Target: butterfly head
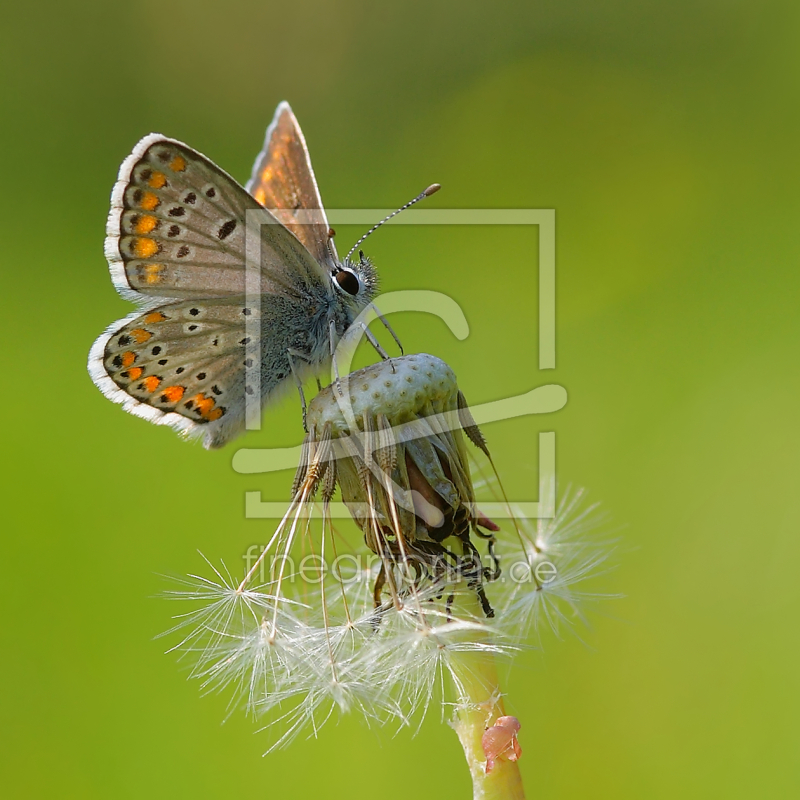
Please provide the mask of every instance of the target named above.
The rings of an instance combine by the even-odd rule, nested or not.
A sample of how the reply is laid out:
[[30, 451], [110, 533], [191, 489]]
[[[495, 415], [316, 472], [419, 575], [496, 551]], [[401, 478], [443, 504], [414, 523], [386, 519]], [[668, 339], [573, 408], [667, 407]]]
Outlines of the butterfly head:
[[335, 289], [339, 295], [360, 308], [365, 308], [377, 293], [378, 285], [377, 271], [369, 258], [364, 255], [363, 251], [359, 251], [358, 261], [347, 256], [338, 269], [331, 276]]
[[[441, 188], [439, 184], [432, 184], [416, 197], [386, 217], [371, 228], [355, 243], [331, 277], [338, 293], [344, 301], [349, 301], [360, 309], [365, 308], [377, 293], [378, 287], [377, 271], [372, 263], [358, 247], [369, 236], [384, 224], [403, 211], [436, 192]], [[358, 257], [357, 261], [351, 257], [358, 248]], [[329, 228], [330, 236], [334, 235], [333, 230]]]

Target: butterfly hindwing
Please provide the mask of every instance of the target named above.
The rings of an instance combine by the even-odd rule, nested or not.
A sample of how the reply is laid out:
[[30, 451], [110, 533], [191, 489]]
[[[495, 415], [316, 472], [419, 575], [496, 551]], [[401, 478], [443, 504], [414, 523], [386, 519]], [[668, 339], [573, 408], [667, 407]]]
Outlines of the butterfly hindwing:
[[171, 298], [222, 297], [246, 293], [247, 212], [255, 209], [266, 224], [260, 224], [261, 292], [296, 293], [298, 286], [324, 282], [326, 274], [298, 239], [260, 206], [236, 181], [201, 154], [177, 141], [154, 134], [142, 139], [123, 164], [112, 195], [112, 205], [107, 227], [106, 250], [114, 284], [124, 297], [142, 303], [154, 297]]
[[302, 378], [308, 375], [312, 362], [319, 363], [324, 354], [312, 352], [311, 341], [326, 341], [320, 334], [325, 324], [324, 316], [309, 316], [307, 305], [286, 297], [264, 295], [254, 304], [241, 297], [170, 302], [120, 320], [98, 339], [89, 356], [89, 371], [94, 381], [108, 398], [123, 405], [125, 410], [159, 424], [169, 425], [192, 436], [203, 435], [206, 448], [220, 447], [244, 429], [247, 398], [261, 405], [294, 385], [290, 351], [309, 353], [310, 360], [300, 359], [293, 367]]

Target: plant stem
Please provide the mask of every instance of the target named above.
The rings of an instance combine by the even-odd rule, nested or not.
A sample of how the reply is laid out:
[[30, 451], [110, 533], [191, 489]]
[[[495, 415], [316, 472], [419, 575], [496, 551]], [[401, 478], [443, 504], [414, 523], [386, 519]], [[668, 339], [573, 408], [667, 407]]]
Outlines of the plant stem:
[[[491, 652], [461, 651], [454, 657], [453, 664], [457, 673], [458, 695], [455, 714], [451, 724], [459, 738], [465, 754], [473, 782], [473, 800], [524, 800], [524, 792], [518, 763], [503, 757], [497, 759], [491, 772], [487, 775], [485, 770], [486, 758], [482, 745], [482, 738], [486, 729], [494, 724], [497, 718], [505, 715], [502, 696], [498, 680], [495, 659]], [[479, 618], [482, 613], [474, 590], [456, 592], [453, 613], [458, 618]], [[491, 644], [489, 634], [470, 633], [473, 642], [477, 638]]]

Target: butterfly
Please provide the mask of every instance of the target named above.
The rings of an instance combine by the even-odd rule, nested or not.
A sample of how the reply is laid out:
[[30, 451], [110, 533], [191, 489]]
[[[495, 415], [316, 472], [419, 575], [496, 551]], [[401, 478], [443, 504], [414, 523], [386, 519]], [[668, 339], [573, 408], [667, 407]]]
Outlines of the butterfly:
[[[257, 413], [295, 383], [302, 393], [302, 382], [329, 365], [336, 345], [377, 293], [377, 272], [361, 250], [357, 259], [339, 259], [316, 182], [303, 134], [288, 103], [279, 104], [248, 183], [243, 187], [210, 160], [181, 142], [154, 133], [142, 139], [122, 164], [112, 195], [104, 248], [114, 286], [122, 296], [140, 306], [137, 311], [111, 325], [92, 345], [88, 362], [89, 375], [104, 395], [134, 415], [202, 440], [207, 449], [221, 447], [245, 429], [247, 402], [258, 399]], [[247, 219], [255, 209], [261, 216], [255, 271], [260, 285], [255, 299], [248, 283], [248, 269]]]

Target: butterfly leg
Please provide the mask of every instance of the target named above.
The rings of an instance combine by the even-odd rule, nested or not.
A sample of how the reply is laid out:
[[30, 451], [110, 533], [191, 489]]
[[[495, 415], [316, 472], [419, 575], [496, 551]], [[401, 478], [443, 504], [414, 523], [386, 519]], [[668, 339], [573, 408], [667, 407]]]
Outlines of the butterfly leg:
[[389, 332], [398, 346], [401, 355], [404, 355], [404, 349], [397, 335], [388, 321], [381, 313], [373, 302], [371, 305], [378, 319], [379, 319]]
[[339, 395], [343, 396], [336, 358], [336, 325], [335, 321], [332, 317], [329, 321], [329, 333], [330, 353], [332, 361], [332, 366], [335, 378], [335, 382]]
[[369, 329], [366, 324], [362, 322], [360, 325], [366, 338], [375, 349], [384, 361], [389, 360], [393, 373], [396, 371], [392, 361], [389, 357], [376, 338]]
[[307, 406], [305, 398], [301, 379], [295, 367], [294, 357], [307, 359], [303, 354], [290, 348], [287, 351], [291, 370], [294, 377], [301, 401], [303, 426], [306, 433], [308, 432], [306, 421], [306, 414]]
[[388, 355], [372, 332], [369, 329], [366, 324], [362, 322], [360, 324], [366, 338], [379, 354], [383, 360], [390, 360]]

